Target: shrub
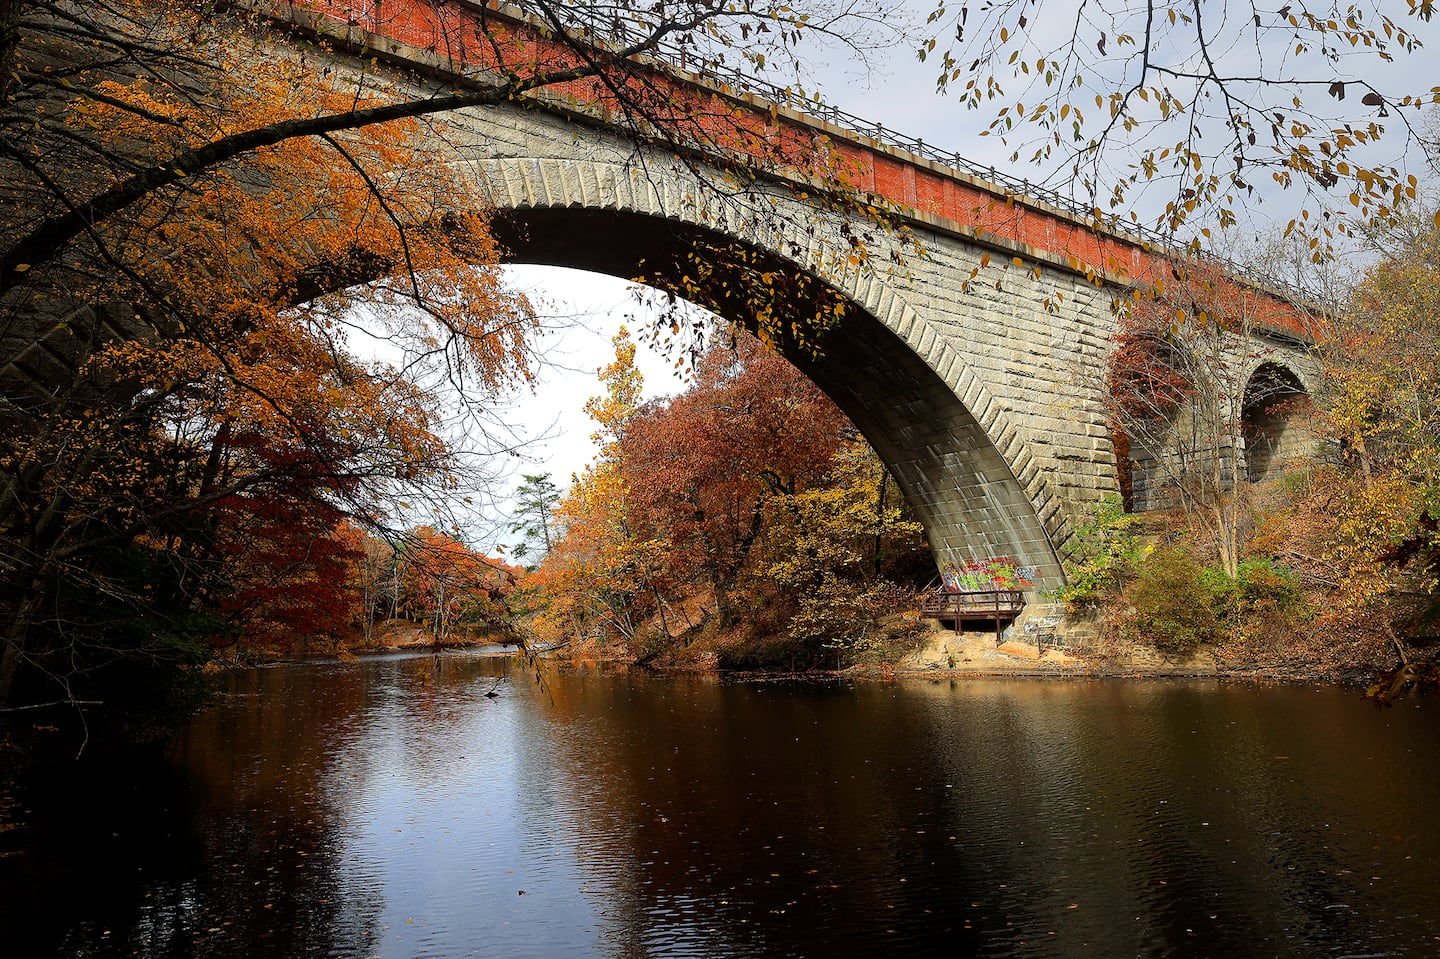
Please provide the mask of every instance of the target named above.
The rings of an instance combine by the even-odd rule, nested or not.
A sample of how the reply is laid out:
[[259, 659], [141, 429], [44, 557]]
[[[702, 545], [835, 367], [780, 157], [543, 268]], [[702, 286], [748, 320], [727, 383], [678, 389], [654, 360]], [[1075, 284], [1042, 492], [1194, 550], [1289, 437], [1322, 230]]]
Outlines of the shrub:
[[1298, 578], [1292, 570], [1276, 565], [1268, 558], [1253, 558], [1243, 561], [1239, 566], [1235, 583], [1235, 590], [1238, 612], [1242, 616], [1273, 610], [1283, 612], [1293, 611], [1303, 604], [1303, 597]]
[[1088, 519], [1076, 528], [1071, 542], [1072, 556], [1065, 564], [1067, 584], [1055, 593], [1055, 597], [1072, 609], [1077, 610], [1093, 606], [1120, 587], [1122, 578], [1132, 570], [1139, 557], [1140, 549], [1138, 541], [1132, 530], [1139, 520], [1135, 515], [1126, 513], [1119, 497], [1109, 496], [1090, 507]]
[[1221, 623], [1217, 610], [1215, 589], [1222, 584], [1213, 582], [1213, 576], [1182, 551], [1166, 549], [1154, 551], [1138, 568], [1135, 581], [1128, 590], [1128, 598], [1135, 614], [1131, 624], [1134, 634], [1129, 638], [1147, 641], [1167, 652], [1180, 654], [1189, 653], [1202, 643], [1214, 641], [1220, 636]]

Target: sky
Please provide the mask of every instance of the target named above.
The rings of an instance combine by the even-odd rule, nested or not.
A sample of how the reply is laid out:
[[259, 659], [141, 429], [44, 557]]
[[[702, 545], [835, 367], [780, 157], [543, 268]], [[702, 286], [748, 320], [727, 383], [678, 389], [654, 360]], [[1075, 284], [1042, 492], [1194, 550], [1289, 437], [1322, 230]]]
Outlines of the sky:
[[531, 441], [516, 451], [522, 474], [550, 473], [557, 486], [565, 489], [573, 475], [582, 473], [597, 451], [590, 437], [596, 425], [583, 410], [587, 400], [604, 392], [597, 373], [615, 358], [612, 340], [622, 326], [628, 326], [637, 345], [636, 365], [644, 378], [645, 399], [668, 396], [684, 388], [670, 360], [640, 341], [649, 316], [635, 296], [633, 284], [610, 276], [562, 268], [520, 264], [504, 267], [507, 283], [528, 295], [540, 316], [544, 331], [537, 341], [536, 382], [514, 394], [514, 417]]
[[[593, 458], [592, 423], [582, 410], [586, 399], [602, 391], [595, 373], [614, 357], [610, 339], [624, 322], [637, 334], [647, 319], [627, 283], [609, 277], [535, 266], [507, 266], [508, 281], [531, 296], [550, 331], [538, 340], [537, 382], [514, 397], [513, 426], [530, 440], [517, 446], [510, 487], [520, 484], [524, 474], [549, 473], [561, 488]], [[804, 77], [832, 106], [947, 150], [956, 150], [969, 159], [1019, 178], [1042, 179], [1045, 171], [1008, 159], [1015, 145], [982, 134], [994, 111], [966, 109], [955, 97], [935, 93], [936, 63], [919, 63], [912, 42], [873, 56], [867, 69], [830, 51], [816, 54]], [[1426, 87], [1435, 81], [1425, 76], [1433, 51], [1440, 50], [1440, 35], [1428, 28], [1428, 51], [1417, 57], [1397, 56], [1395, 66], [1383, 68], [1369, 55], [1359, 63], [1377, 79], [1418, 76]], [[637, 361], [644, 375], [647, 397], [668, 395], [683, 388], [667, 360], [640, 343]], [[1247, 231], [1252, 238], [1266, 223], [1290, 217], [1301, 198], [1293, 190], [1282, 195], [1272, 189], [1267, 203], [1252, 208]], [[1238, 60], [1272, 57], [1288, 63], [1288, 49], [1256, 50], [1234, 43], [1215, 50], [1217, 56]], [[1201, 6], [1223, 17], [1249, 5], [1212, 2]], [[1070, 23], [1064, 17], [1044, 29], [1069, 33]], [[911, 9], [923, 9], [925, 0], [911, 0]], [[1054, 4], [1049, 10], [1071, 9]]]

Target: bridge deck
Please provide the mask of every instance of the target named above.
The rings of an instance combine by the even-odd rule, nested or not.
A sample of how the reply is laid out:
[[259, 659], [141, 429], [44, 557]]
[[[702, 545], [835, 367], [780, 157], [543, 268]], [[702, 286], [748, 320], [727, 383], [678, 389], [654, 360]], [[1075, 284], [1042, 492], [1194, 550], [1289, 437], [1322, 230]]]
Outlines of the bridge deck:
[[968, 621], [1013, 619], [1023, 610], [1025, 603], [1023, 592], [1017, 590], [981, 590], [975, 591], [930, 593], [921, 599], [920, 617], [958, 623]]

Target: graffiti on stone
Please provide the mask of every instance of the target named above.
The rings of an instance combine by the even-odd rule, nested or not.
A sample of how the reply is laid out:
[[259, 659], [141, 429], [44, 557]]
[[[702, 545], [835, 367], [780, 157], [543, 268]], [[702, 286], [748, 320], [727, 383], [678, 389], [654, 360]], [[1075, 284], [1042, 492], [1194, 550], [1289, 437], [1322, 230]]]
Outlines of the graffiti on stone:
[[1018, 565], [1012, 557], [993, 557], [982, 559], [968, 559], [959, 563], [951, 562], [940, 572], [947, 592], [964, 592], [1021, 589], [1034, 586], [1037, 572], [1033, 565]]

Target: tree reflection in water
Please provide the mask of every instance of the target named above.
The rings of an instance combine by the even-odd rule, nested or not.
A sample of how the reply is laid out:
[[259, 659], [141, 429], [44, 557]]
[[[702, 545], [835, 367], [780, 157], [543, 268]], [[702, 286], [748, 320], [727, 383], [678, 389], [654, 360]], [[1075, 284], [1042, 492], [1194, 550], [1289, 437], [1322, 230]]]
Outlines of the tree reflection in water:
[[600, 670], [560, 671], [537, 688], [525, 667], [511, 660], [452, 654], [261, 670], [247, 675], [235, 696], [198, 719], [167, 755], [117, 769], [53, 770], [24, 797], [33, 814], [20, 855], [0, 859], [0, 927], [25, 930], [23, 956], [505, 956], [1214, 955], [1310, 956], [1340, 950], [1420, 955], [1433, 945], [1427, 899], [1440, 884], [1440, 833], [1428, 805], [1440, 791], [1440, 710], [1431, 700], [1376, 713], [1346, 690], [1172, 682], [923, 681], [874, 685], [737, 683]]

